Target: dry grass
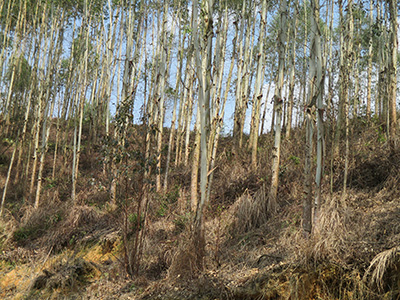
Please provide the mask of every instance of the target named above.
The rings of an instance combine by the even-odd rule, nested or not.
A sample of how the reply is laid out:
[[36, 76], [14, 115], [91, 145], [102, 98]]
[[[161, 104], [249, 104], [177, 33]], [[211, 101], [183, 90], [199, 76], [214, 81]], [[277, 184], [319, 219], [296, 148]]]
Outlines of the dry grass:
[[[10, 213], [0, 226], [0, 243], [7, 244], [7, 256], [1, 255], [0, 283], [7, 293], [15, 295], [28, 287], [16, 279], [25, 278], [34, 285], [35, 278], [42, 276], [42, 288], [35, 291], [48, 290], [46, 296], [67, 299], [70, 291], [85, 288], [86, 299], [141, 297], [148, 299], [168, 297], [172, 299], [202, 298], [223, 299], [344, 299], [350, 300], [396, 298], [398, 286], [400, 228], [398, 221], [400, 214], [398, 156], [390, 156], [385, 143], [367, 143], [377, 138], [374, 132], [353, 135], [348, 193], [345, 203], [338, 204], [342, 187], [343, 159], [335, 157], [334, 169], [335, 191], [331, 199], [328, 194], [328, 181], [324, 182], [323, 198], [330, 199], [323, 205], [311, 236], [306, 239], [301, 228], [301, 209], [303, 178], [303, 133], [298, 131], [293, 139], [283, 141], [280, 174], [279, 199], [280, 208], [275, 215], [268, 213], [267, 193], [270, 171], [271, 136], [260, 142], [260, 161], [258, 170], [251, 170], [246, 151], [239, 153], [229, 152], [229, 143], [219, 153], [207, 216], [205, 271], [196, 270], [195, 250], [191, 238], [191, 215], [187, 213], [188, 169], [181, 167], [171, 175], [172, 182], [180, 185], [182, 190], [176, 203], [169, 203], [165, 215], [156, 215], [161, 200], [153, 198], [143, 244], [143, 253], [139, 277], [127, 280], [123, 268], [123, 256], [120, 211], [110, 212], [103, 206], [108, 200], [107, 191], [103, 187], [100, 173], [88, 176], [93, 169], [88, 155], [87, 178], [83, 174], [80, 188], [80, 200], [98, 207], [83, 205], [71, 207], [63, 202], [62, 188], [69, 192], [68, 182], [44, 195], [41, 207], [36, 211], [26, 204], [14, 219]], [[96, 282], [81, 280], [80, 270], [94, 277]], [[62, 255], [66, 249], [72, 250], [69, 259]], [[34, 248], [47, 250], [33, 256]], [[11, 261], [17, 262], [18, 268], [6, 264]], [[92, 176], [97, 180], [95, 185], [89, 185]], [[42, 262], [48, 252], [50, 260]], [[86, 263], [95, 265], [87, 268]]]
[[184, 278], [186, 279], [195, 277], [199, 272], [196, 266], [197, 252], [197, 249], [194, 248], [194, 244], [192, 238], [191, 230], [189, 230], [184, 233], [180, 235], [180, 241], [174, 250], [174, 254], [172, 255], [172, 259], [171, 264], [168, 270], [168, 278]]
[[347, 259], [347, 258], [352, 256], [352, 250], [348, 243], [349, 237], [349, 230], [347, 229], [346, 210], [338, 205], [339, 199], [334, 198], [322, 206], [316, 223], [314, 227], [314, 231], [312, 239], [314, 243], [312, 251], [314, 259], [317, 260], [326, 259], [332, 261], [344, 263]]
[[[77, 206], [65, 212], [64, 217], [55, 228], [48, 233], [45, 240], [48, 245], [53, 246], [55, 251], [58, 251], [67, 246], [72, 246], [84, 239], [96, 230], [100, 230], [108, 226], [106, 218], [105, 220], [106, 215], [96, 210], [95, 208], [87, 206]], [[111, 221], [111, 216], [108, 216], [109, 221]]]
[[[388, 250], [383, 251], [376, 255], [370, 264], [364, 276], [365, 281], [371, 274], [370, 281], [371, 284], [376, 284], [380, 290], [384, 290], [384, 283], [389, 284], [384, 279], [386, 274], [388, 274], [394, 268], [398, 273], [398, 268], [400, 265], [400, 246], [396, 246]], [[397, 280], [400, 278], [397, 274]]]
[[[306, 236], [302, 228], [296, 224], [292, 224], [283, 229], [277, 242], [280, 248], [285, 250], [287, 256], [291, 258], [291, 261], [305, 265], [309, 264], [313, 265], [318, 262], [327, 261], [343, 264], [345, 264], [348, 257], [352, 257], [353, 251], [349, 242], [350, 237], [350, 233], [348, 229], [349, 222], [348, 213], [345, 208], [338, 207], [337, 197], [324, 204], [321, 208], [311, 236]], [[299, 215], [299, 209], [294, 211], [284, 219], [295, 220], [295, 216]]]
[[265, 185], [262, 185], [262, 188], [253, 196], [250, 195], [249, 192], [245, 192], [242, 196], [238, 198], [231, 208], [234, 212], [235, 218], [232, 224], [232, 231], [236, 233], [243, 233], [253, 229], [257, 229], [268, 220], [268, 203], [266, 200], [265, 189]]

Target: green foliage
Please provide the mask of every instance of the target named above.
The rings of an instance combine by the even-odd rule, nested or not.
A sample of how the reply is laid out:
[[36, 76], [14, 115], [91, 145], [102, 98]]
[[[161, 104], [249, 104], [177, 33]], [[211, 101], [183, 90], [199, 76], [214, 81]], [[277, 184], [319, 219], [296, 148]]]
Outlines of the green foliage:
[[166, 201], [169, 203], [175, 203], [179, 199], [181, 186], [179, 185], [175, 185], [170, 191], [166, 193]]
[[53, 188], [57, 186], [57, 180], [52, 178], [47, 178], [49, 177], [45, 178], [46, 186], [45, 184], [44, 189], [49, 189]]
[[[138, 226], [138, 217], [137, 213], [132, 213], [128, 215], [128, 219], [130, 226], [131, 231], [135, 232], [137, 230]], [[144, 223], [144, 218], [142, 214], [140, 217], [139, 229], [140, 231], [143, 227]]]
[[377, 130], [378, 136], [377, 141], [381, 143], [385, 143], [386, 141], [386, 136], [383, 129], [382, 130], [382, 126], [380, 126]]
[[67, 82], [70, 72], [69, 70], [70, 58], [65, 58], [67, 59], [62, 59], [60, 69], [59, 67], [58, 73], [59, 83], [61, 86], [65, 86]]
[[[67, 15], [67, 19], [82, 16], [85, 12], [85, 0], [3, 0], [3, 8], [0, 12], [0, 23], [4, 24], [8, 13], [12, 17], [9, 18], [11, 31], [14, 31], [18, 21], [19, 12], [24, 10], [24, 7], [28, 13], [25, 16], [28, 25], [34, 29], [38, 28], [43, 23], [49, 23], [58, 16], [54, 15], [63, 11]], [[88, 9], [92, 17], [100, 17], [107, 8], [107, 0], [89, 0], [86, 8]], [[46, 8], [46, 15], [42, 14]], [[34, 24], [36, 28], [33, 28]]]
[[5, 40], [4, 41], [5, 37], [4, 33], [0, 31], [0, 48], [4, 48], [6, 49], [11, 47], [12, 45], [12, 41], [8, 39]]
[[14, 144], [14, 141], [12, 139], [8, 138], [3, 138], [2, 141], [3, 146], [8, 147]]
[[21, 94], [29, 88], [31, 79], [32, 69], [27, 60], [22, 54], [18, 57], [14, 58], [12, 62], [8, 66], [5, 76], [5, 81], [10, 85], [13, 72], [14, 72], [13, 87], [13, 95]]
[[288, 158], [295, 163], [297, 166], [300, 162], [300, 158], [296, 156], [292, 155]]
[[160, 204], [158, 209], [156, 213], [158, 216], [162, 217], [166, 216], [167, 213], [170, 205], [177, 202], [179, 198], [180, 194], [180, 185], [175, 185], [172, 189], [163, 195], [159, 195], [159, 200]]
[[158, 209], [156, 213], [159, 217], [164, 217], [166, 214], [168, 210], [168, 205], [166, 201], [162, 200]]
[[49, 227], [54, 225], [60, 222], [61, 220], [62, 222], [62, 214], [59, 212], [56, 213], [52, 215], [48, 216], [47, 215], [46, 222], [46, 223]]
[[[83, 60], [85, 55], [85, 51], [88, 51], [88, 55], [87, 68], [88, 76], [91, 77], [94, 72], [98, 69], [99, 63], [99, 58], [96, 53], [95, 46], [92, 41], [91, 37], [89, 35], [89, 42], [86, 41], [86, 30], [82, 35], [80, 34], [74, 39], [73, 44], [74, 48], [72, 54], [73, 64], [73, 68], [79, 67], [79, 65], [83, 63]], [[64, 69], [66, 63], [64, 61]], [[85, 29], [88, 30], [90, 29]], [[71, 71], [73, 70], [68, 70]]]
[[15, 241], [20, 242], [24, 241], [29, 238], [30, 239], [32, 239], [38, 236], [39, 236], [39, 231], [44, 228], [41, 228], [37, 226], [24, 226], [19, 228], [14, 232], [13, 237]]
[[191, 215], [190, 213], [186, 213], [182, 215], [178, 215], [174, 218], [173, 222], [175, 226], [175, 230], [178, 234], [179, 233], [183, 232], [186, 228], [188, 224], [190, 224], [191, 219]]
[[13, 233], [13, 237], [16, 242], [20, 242], [23, 243], [28, 241], [26, 240], [31, 240], [35, 239], [39, 237], [46, 231], [60, 222], [63, 218], [61, 212], [55, 212], [54, 214], [50, 214], [40, 219], [42, 220], [36, 220], [35, 222], [26, 224], [20, 227]]

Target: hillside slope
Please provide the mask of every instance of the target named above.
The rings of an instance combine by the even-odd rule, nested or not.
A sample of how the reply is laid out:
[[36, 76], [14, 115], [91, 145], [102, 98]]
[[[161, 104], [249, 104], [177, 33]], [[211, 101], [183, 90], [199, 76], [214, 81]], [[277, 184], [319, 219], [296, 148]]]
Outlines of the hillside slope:
[[[334, 157], [331, 165], [331, 154], [327, 145], [323, 191], [324, 204], [311, 237], [305, 238], [301, 228], [303, 185], [303, 148], [304, 133], [297, 129], [292, 139], [283, 141], [279, 194], [279, 209], [275, 215], [266, 211], [266, 197], [269, 186], [272, 137], [268, 135], [261, 138], [259, 167], [255, 171], [250, 169], [249, 154], [245, 151], [239, 153], [231, 152], [231, 138], [225, 138], [221, 143], [207, 214], [206, 232], [207, 252], [204, 271], [200, 272], [191, 265], [193, 252], [190, 241], [191, 231], [191, 215], [188, 211], [190, 170], [183, 167], [172, 169], [170, 189], [166, 194], [151, 193], [148, 221], [138, 230], [143, 233], [143, 245], [138, 275], [130, 276], [127, 272], [127, 250], [132, 249], [137, 234], [136, 219], [122, 200], [116, 207], [109, 205], [106, 178], [98, 161], [102, 154], [96, 147], [84, 148], [79, 186], [80, 203], [73, 208], [68, 200], [69, 175], [61, 171], [55, 180], [46, 182], [41, 206], [36, 210], [32, 208], [32, 199], [25, 198], [22, 182], [13, 183], [6, 201], [6, 213], [0, 224], [0, 298], [5, 299], [397, 299], [400, 295], [400, 190], [400, 153], [390, 153], [377, 127], [372, 126], [353, 131], [347, 194], [342, 196], [344, 164], [342, 157]], [[4, 141], [1, 150], [0, 182], [4, 182], [11, 153]], [[130, 206], [136, 206], [133, 198]]]

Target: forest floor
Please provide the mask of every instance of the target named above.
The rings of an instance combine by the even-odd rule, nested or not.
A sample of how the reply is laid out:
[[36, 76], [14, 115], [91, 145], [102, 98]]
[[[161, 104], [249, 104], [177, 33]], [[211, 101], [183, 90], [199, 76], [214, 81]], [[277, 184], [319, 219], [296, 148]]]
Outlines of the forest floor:
[[[73, 207], [68, 199], [70, 184], [61, 159], [57, 179], [45, 180], [41, 206], [35, 210], [24, 191], [25, 182], [12, 183], [6, 201], [6, 212], [0, 223], [0, 299], [400, 299], [400, 152], [390, 152], [379, 126], [360, 124], [353, 126], [347, 192], [343, 195], [344, 156], [332, 157], [330, 145], [326, 146], [325, 172], [322, 197], [324, 201], [311, 236], [305, 237], [301, 227], [303, 192], [303, 151], [304, 132], [295, 131], [291, 140], [283, 140], [279, 192], [279, 208], [275, 214], [266, 213], [266, 198], [270, 176], [272, 140], [270, 135], [260, 137], [258, 170], [251, 170], [248, 152], [232, 152], [230, 138], [222, 139], [206, 216], [206, 253], [203, 271], [194, 269], [191, 244], [191, 215], [188, 211], [188, 200], [190, 196], [190, 168], [173, 167], [169, 192], [162, 194], [152, 193], [138, 275], [130, 276], [126, 273], [128, 260], [126, 255], [132, 247], [135, 230], [124, 227], [133, 215], [126, 215], [126, 207], [109, 205], [106, 176], [98, 159], [102, 155], [100, 150], [83, 150], [81, 161], [78, 194], [80, 202]], [[0, 149], [0, 184], [4, 184], [11, 153], [4, 141]], [[339, 150], [344, 154], [344, 143]], [[54, 153], [50, 148], [49, 157]]]

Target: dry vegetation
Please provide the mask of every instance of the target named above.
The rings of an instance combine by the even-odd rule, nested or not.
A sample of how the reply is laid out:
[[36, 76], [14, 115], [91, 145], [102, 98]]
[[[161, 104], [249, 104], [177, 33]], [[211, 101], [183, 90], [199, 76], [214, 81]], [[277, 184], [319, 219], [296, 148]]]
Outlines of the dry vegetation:
[[[131, 278], [126, 272], [124, 249], [135, 237], [135, 228], [126, 229], [123, 221], [127, 208], [122, 205], [116, 208], [108, 206], [107, 178], [101, 171], [101, 164], [97, 161], [101, 154], [95, 146], [83, 154], [79, 190], [80, 205], [72, 207], [68, 199], [69, 175], [60, 163], [58, 177], [44, 188], [42, 205], [36, 211], [32, 207], [32, 200], [24, 198], [22, 182], [15, 183], [10, 189], [6, 204], [6, 213], [0, 225], [0, 298], [5, 299], [398, 299], [400, 295], [400, 194], [399, 187], [400, 153], [390, 154], [378, 128], [360, 123], [353, 126], [348, 193], [343, 201], [341, 192], [344, 164], [341, 157], [333, 158], [332, 191], [330, 185], [330, 153], [328, 144], [323, 193], [324, 203], [312, 236], [305, 239], [301, 227], [303, 184], [303, 132], [295, 130], [293, 139], [283, 141], [279, 193], [279, 208], [276, 214], [269, 212], [266, 197], [269, 188], [272, 136], [262, 136], [259, 149], [260, 162], [257, 171], [251, 171], [248, 152], [237, 153], [231, 152], [230, 137], [221, 142], [207, 216], [205, 271], [200, 272], [194, 268], [191, 238], [191, 216], [188, 212], [189, 170], [182, 167], [172, 170], [170, 189], [165, 195], [152, 194], [139, 274]], [[3, 143], [0, 150], [0, 182], [5, 180], [10, 151]], [[130, 205], [135, 206], [134, 198]]]

